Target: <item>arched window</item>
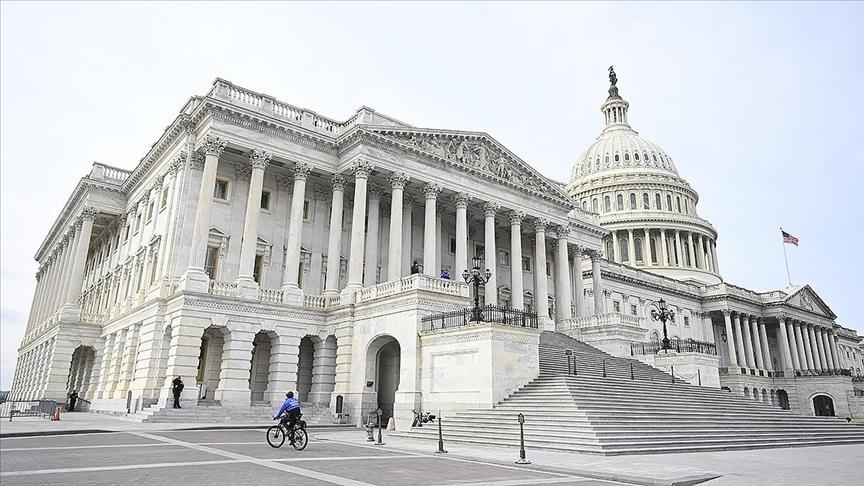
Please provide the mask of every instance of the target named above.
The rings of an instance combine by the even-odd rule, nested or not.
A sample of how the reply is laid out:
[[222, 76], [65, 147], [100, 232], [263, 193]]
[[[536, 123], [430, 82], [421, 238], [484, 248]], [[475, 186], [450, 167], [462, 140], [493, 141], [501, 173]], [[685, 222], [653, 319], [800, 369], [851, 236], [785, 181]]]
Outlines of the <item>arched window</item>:
[[587, 200], [583, 200], [582, 203], [582, 209], [587, 211]]
[[652, 331], [651, 334], [650, 340], [653, 342], [658, 342], [660, 341], [659, 334], [657, 331]]
[[667, 193], [667, 207], [668, 211], [672, 212], [673, 210], [672, 200], [671, 195], [668, 195]]
[[636, 153], [635, 151], [634, 156], [635, 160], [638, 161], [640, 160], [640, 157], [637, 151]]
[[624, 209], [624, 202], [623, 195], [619, 194], [618, 194], [616, 198], [616, 206], [618, 211], [623, 211]]
[[620, 158], [618, 154], [615, 154], [614, 156], [614, 160], [615, 162], [619, 162]]
[[635, 193], [631, 193], [630, 196], [630, 209], [632, 210], [636, 210], [637, 208], [637, 198]]
[[646, 192], [647, 193], [643, 193], [643, 209], [647, 209], [646, 210], [650, 209], [650, 198], [648, 193]]
[[610, 260], [614, 260], [614, 252], [613, 247], [614, 249], [613, 242], [609, 239], [606, 243], [606, 258]]
[[661, 204], [661, 196], [658, 192], [656, 195], [655, 193], [655, 208], [656, 210], [660, 210], [662, 209]]
[[607, 154], [604, 158], [604, 163], [608, 165], [609, 161], [609, 157]]
[[627, 162], [629, 162], [630, 158], [629, 157], [629, 153], [625, 152], [624, 156], [624, 160]]
[[651, 262], [655, 264], [658, 262], [657, 255], [658, 255], [657, 250], [657, 246], [656, 239], [654, 238], [649, 238], [649, 242]]
[[593, 212], [598, 213], [599, 213], [599, 203], [597, 198], [594, 198], [592, 201], [592, 208]]
[[596, 167], [600, 168], [600, 159], [599, 154], [596, 158], [596, 162], [595, 163]]
[[744, 387], [743, 392], [745, 397], [749, 398], [750, 396], [749, 389], [748, 387]]
[[681, 199], [679, 195], [676, 199], [677, 199], [677, 211], [682, 214], [682, 210]]
[[690, 199], [689, 198], [685, 198], [684, 203], [685, 201], [685, 213], [687, 214], [691, 214], [690, 211], [690, 207], [689, 203]]
[[609, 196], [605, 196], [604, 201], [604, 212], [611, 212], [611, 199]]
[[653, 160], [655, 162], [657, 162], [657, 158], [656, 154], [652, 154]]
[[619, 253], [621, 262], [629, 262], [628, 240], [627, 238], [623, 238], [619, 240]]
[[643, 243], [643, 239], [639, 237], [634, 237], [634, 246], [635, 260], [638, 262], [643, 262], [643, 249], [642, 247]]

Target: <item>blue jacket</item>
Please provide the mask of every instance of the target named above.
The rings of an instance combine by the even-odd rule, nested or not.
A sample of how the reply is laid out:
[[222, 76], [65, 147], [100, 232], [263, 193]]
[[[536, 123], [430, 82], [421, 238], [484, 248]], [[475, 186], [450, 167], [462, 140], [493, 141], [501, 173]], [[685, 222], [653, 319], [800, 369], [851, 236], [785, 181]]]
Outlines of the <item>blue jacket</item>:
[[300, 402], [297, 398], [291, 397], [293, 398], [286, 398], [277, 414], [274, 416], [274, 420], [278, 418], [287, 412], [296, 409], [300, 409]]

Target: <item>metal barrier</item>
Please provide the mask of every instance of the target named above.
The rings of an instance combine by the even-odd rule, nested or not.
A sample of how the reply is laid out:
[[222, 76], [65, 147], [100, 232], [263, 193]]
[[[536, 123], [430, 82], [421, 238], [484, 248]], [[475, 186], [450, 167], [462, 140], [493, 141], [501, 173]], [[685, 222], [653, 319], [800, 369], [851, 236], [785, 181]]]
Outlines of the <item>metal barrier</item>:
[[50, 400], [26, 400], [24, 401], [6, 401], [0, 405], [0, 418], [8, 418], [10, 422], [15, 417], [35, 417], [50, 418], [54, 413], [58, 405], [56, 401]]
[[[690, 339], [685, 340], [675, 339], [671, 339], [669, 350], [681, 353], [698, 353], [712, 355], [717, 355], [715, 343], [698, 341]], [[651, 355], [659, 353], [663, 348], [662, 342], [657, 341], [650, 342], [631, 343], [631, 356], [640, 355]]]
[[468, 325], [474, 322], [481, 322], [498, 323], [512, 326], [538, 329], [537, 313], [520, 310], [505, 306], [488, 305], [477, 309], [467, 308], [426, 316], [421, 319], [421, 330], [426, 331], [459, 327]]

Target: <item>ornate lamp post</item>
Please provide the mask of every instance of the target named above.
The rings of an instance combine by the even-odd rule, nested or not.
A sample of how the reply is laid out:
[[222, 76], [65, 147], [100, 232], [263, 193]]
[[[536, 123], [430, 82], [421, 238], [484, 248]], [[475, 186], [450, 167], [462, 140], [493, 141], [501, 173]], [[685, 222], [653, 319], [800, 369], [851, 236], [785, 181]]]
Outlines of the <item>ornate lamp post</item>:
[[470, 285], [473, 284], [474, 290], [474, 307], [472, 311], [472, 316], [470, 321], [479, 322], [482, 320], [482, 312], [479, 303], [479, 286], [488, 282], [491, 277], [491, 273], [488, 267], [485, 271], [485, 274], [481, 274], [480, 267], [481, 263], [481, 259], [478, 255], [472, 258], [473, 268], [470, 272], [467, 269], [463, 271], [462, 276], [466, 283]]
[[663, 333], [662, 348], [666, 353], [671, 348], [667, 333], [666, 321], [674, 321], [675, 312], [671, 309], [669, 309], [664, 299], [661, 298], [660, 300], [651, 304], [650, 314], [653, 320], [662, 322], [663, 326]]

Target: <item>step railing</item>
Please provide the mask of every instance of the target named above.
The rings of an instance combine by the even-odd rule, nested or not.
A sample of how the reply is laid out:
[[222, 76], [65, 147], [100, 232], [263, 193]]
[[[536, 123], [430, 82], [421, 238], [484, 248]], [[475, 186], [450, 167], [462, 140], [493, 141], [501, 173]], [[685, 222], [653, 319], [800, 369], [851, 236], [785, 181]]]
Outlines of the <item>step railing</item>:
[[[564, 349], [563, 353], [566, 363], [567, 375], [580, 376], [592, 376], [606, 378], [620, 378], [625, 377], [632, 381], [645, 381], [644, 372], [647, 368], [647, 382], [659, 382], [668, 381], [674, 384], [689, 381], [680, 377], [678, 382], [674, 376], [674, 367], [671, 367], [672, 375], [646, 364], [629, 360], [613, 357], [595, 357], [591, 355], [581, 355], [572, 349]], [[698, 378], [701, 385], [701, 371]]]

